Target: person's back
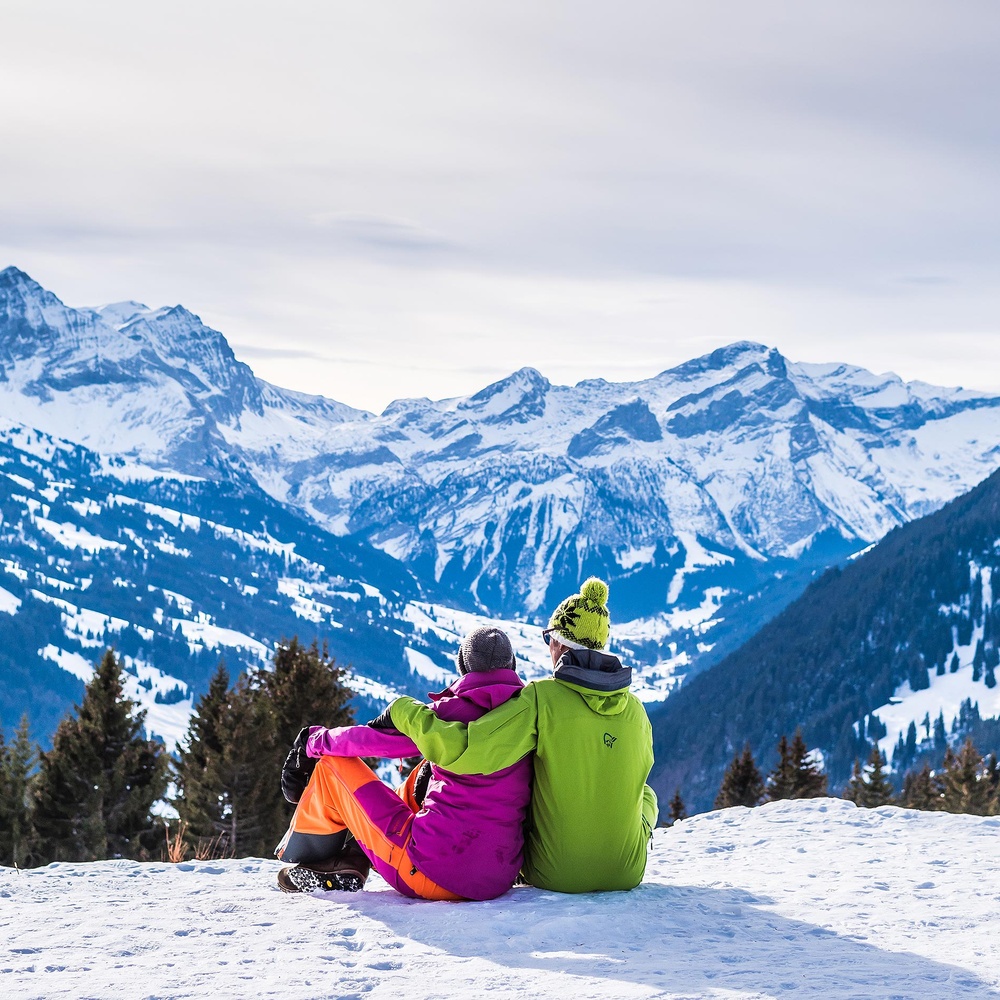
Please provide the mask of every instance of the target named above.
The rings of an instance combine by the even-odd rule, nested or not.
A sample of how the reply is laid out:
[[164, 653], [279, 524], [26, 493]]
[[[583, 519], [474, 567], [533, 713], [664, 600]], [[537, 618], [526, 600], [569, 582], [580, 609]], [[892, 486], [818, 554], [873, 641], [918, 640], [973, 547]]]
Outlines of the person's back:
[[[522, 863], [524, 821], [531, 793], [532, 761], [524, 759], [491, 775], [455, 775], [434, 764], [421, 809], [413, 819], [410, 853], [414, 860], [431, 878], [462, 896], [473, 899], [492, 899], [512, 886]], [[446, 721], [472, 722], [506, 701], [524, 686], [514, 669], [466, 673], [440, 694], [431, 696], [433, 711]]]
[[645, 783], [653, 762], [651, 728], [642, 704], [628, 690], [632, 672], [614, 657], [583, 645], [584, 641], [603, 646], [607, 638], [606, 584], [588, 580], [579, 596], [560, 604], [549, 630], [555, 667], [553, 678], [531, 683], [508, 702], [467, 726], [445, 724], [411, 699], [400, 699], [391, 706], [392, 724], [412, 738], [425, 756], [457, 774], [492, 773], [534, 752], [534, 782], [525, 847], [524, 875], [531, 884], [558, 891], [575, 892], [632, 888], [641, 881], [645, 867], [648, 841], [656, 816], [656, 796]]
[[[523, 872], [527, 880], [537, 886], [575, 892], [632, 888], [641, 881], [646, 863], [647, 843], [655, 812], [643, 819], [645, 781], [653, 764], [651, 728], [643, 705], [625, 688], [604, 692], [589, 687], [581, 669], [571, 680], [562, 679], [567, 667], [577, 665], [582, 656], [571, 649], [560, 661], [553, 678], [533, 683], [539, 720], [534, 763], [535, 773]], [[606, 672], [594, 669], [598, 678]], [[613, 657], [602, 658], [617, 664]]]

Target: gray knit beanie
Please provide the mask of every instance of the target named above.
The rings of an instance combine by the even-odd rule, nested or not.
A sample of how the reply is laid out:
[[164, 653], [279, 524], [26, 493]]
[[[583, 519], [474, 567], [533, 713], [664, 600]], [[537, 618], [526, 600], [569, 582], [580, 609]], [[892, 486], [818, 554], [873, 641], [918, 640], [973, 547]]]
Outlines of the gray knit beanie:
[[458, 652], [458, 672], [463, 675], [472, 672], [486, 672], [494, 670], [515, 668], [515, 658], [508, 636], [501, 630], [495, 627], [481, 626], [476, 628], [463, 639]]

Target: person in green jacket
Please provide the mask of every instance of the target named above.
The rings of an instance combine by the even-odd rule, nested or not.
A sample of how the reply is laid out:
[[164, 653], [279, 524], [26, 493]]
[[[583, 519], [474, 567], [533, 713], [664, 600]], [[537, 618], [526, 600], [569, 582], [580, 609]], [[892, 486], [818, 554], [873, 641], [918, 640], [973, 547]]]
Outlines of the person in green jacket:
[[647, 848], [657, 816], [656, 794], [646, 783], [653, 761], [651, 727], [642, 703], [629, 691], [632, 670], [604, 651], [609, 636], [608, 585], [593, 577], [574, 595], [561, 602], [543, 633], [554, 663], [553, 677], [531, 683], [499, 707], [468, 725], [443, 721], [426, 706], [406, 696], [395, 700], [387, 710], [394, 727], [411, 738], [426, 758], [456, 774], [490, 774], [534, 753], [534, 781], [526, 835], [522, 876], [532, 885], [565, 893], [631, 889], [642, 881], [647, 859]]

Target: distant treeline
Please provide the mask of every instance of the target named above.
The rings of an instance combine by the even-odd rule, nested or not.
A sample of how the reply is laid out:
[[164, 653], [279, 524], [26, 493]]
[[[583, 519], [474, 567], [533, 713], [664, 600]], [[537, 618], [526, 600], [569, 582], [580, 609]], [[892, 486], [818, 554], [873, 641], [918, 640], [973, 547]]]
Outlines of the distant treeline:
[[[841, 796], [861, 807], [872, 808], [885, 805], [897, 805], [905, 808], [982, 815], [1000, 815], [1000, 765], [995, 754], [982, 757], [970, 736], [957, 752], [946, 744], [941, 766], [933, 770], [926, 760], [921, 768], [908, 771], [903, 778], [901, 791], [897, 792], [886, 771], [886, 758], [877, 747], [873, 747], [865, 765], [856, 757], [851, 776]], [[714, 801], [715, 810], [736, 806], [755, 807], [769, 801], [828, 796], [827, 778], [815, 752], [809, 751], [798, 729], [791, 743], [783, 735], [777, 748], [779, 763], [764, 779], [748, 744], [733, 756]], [[670, 803], [668, 825], [687, 815], [679, 787]]]

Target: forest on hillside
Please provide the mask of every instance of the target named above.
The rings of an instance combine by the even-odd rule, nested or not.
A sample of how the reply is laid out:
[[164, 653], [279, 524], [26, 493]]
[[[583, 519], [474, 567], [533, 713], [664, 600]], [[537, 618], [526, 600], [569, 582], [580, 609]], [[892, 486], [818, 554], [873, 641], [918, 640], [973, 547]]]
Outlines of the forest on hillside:
[[[1000, 640], [1000, 606], [984, 599], [984, 582], [1000, 571], [1000, 473], [995, 473], [974, 489], [933, 514], [893, 530], [875, 547], [846, 566], [829, 569], [783, 612], [714, 668], [692, 679], [651, 715], [656, 735], [654, 785], [662, 795], [682, 786], [694, 806], [707, 809], [729, 757], [746, 741], [769, 767], [779, 737], [801, 725], [810, 745], [821, 747], [831, 783], [842, 784], [850, 775], [855, 758], [866, 759], [881, 733], [874, 711], [887, 703], [905, 681], [914, 692], [930, 686], [932, 677], [951, 670], [955, 646], [966, 644], [976, 628], [982, 637], [976, 648], [977, 680], [986, 687], [994, 683]], [[961, 726], [948, 734], [952, 742], [971, 734], [984, 751], [998, 750], [997, 727], [971, 710]], [[914, 763], [921, 752], [944, 754], [931, 740], [906, 763]]]

